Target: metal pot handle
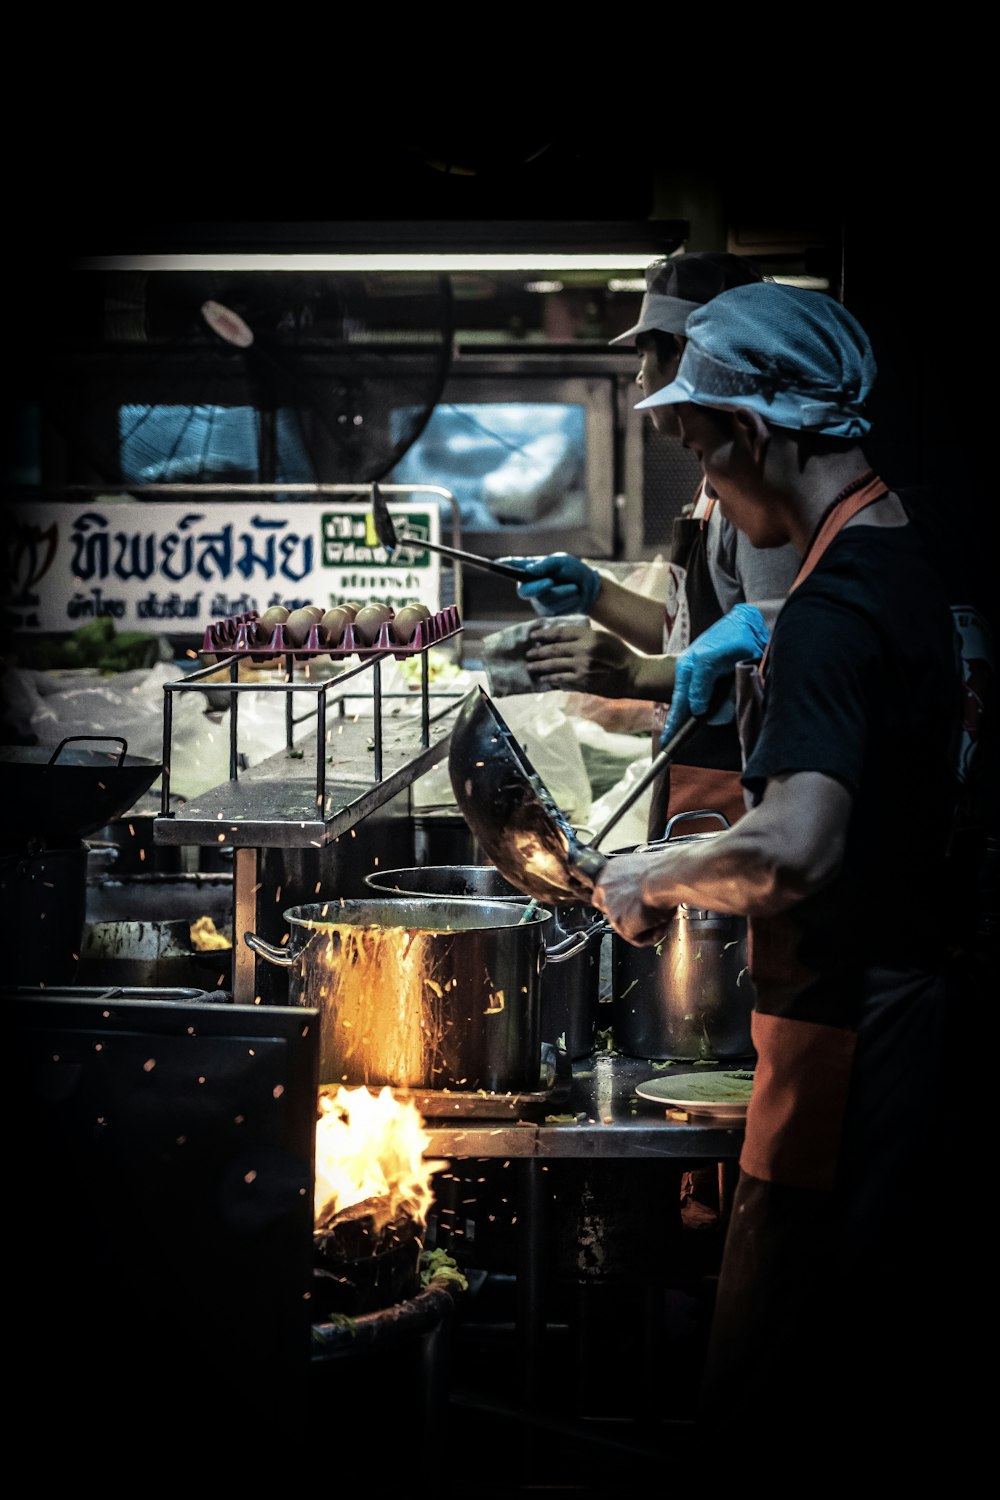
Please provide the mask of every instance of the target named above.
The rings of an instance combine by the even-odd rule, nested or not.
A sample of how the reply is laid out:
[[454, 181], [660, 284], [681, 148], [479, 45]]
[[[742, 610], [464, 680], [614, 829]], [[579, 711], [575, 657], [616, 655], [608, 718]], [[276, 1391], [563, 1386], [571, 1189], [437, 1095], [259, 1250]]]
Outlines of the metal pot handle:
[[679, 823], [690, 820], [709, 818], [717, 818], [725, 829], [732, 827], [724, 813], [716, 809], [702, 809], [681, 812], [676, 814], [667, 821], [664, 834], [660, 838], [646, 841], [638, 845], [632, 852], [638, 853], [663, 847], [670, 839], [673, 828]]
[[289, 953], [287, 949], [270, 943], [255, 934], [247, 932], [244, 936], [244, 941], [250, 949], [269, 962], [279, 967], [292, 968], [296, 962], [296, 956]]
[[717, 809], [687, 810], [676, 814], [669, 819], [666, 825], [663, 840], [668, 840], [675, 825], [690, 820], [708, 818], [715, 818], [719, 820], [723, 827], [727, 829], [731, 826], [728, 819], [723, 812]]
[[577, 955], [590, 943], [595, 936], [602, 936], [611, 929], [608, 919], [601, 919], [579, 933], [572, 933], [558, 943], [544, 949], [546, 963], [558, 963], [563, 962]]

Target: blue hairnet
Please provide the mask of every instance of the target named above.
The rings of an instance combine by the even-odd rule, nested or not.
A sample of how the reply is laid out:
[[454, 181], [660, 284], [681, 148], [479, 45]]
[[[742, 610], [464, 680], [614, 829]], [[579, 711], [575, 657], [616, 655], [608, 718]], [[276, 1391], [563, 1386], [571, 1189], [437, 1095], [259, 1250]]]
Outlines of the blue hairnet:
[[875, 381], [876, 364], [868, 337], [854, 316], [828, 294], [764, 281], [724, 291], [689, 316], [685, 328], [686, 346], [674, 381], [638, 403], [636, 409], [687, 402], [703, 405], [752, 408], [774, 425], [848, 438], [860, 437], [871, 427], [862, 407]]

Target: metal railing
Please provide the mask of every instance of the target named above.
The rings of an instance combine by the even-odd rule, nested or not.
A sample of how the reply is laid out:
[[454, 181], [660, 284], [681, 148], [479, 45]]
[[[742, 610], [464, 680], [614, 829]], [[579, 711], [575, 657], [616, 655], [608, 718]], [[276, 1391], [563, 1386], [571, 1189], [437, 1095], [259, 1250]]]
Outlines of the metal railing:
[[[295, 677], [296, 651], [284, 653], [284, 680], [279, 682], [239, 682], [240, 661], [249, 659], [251, 653], [241, 652], [196, 670], [175, 681], [164, 684], [162, 777], [161, 782], [161, 816], [170, 816], [170, 776], [173, 724], [173, 694], [182, 692], [225, 693], [229, 699], [229, 781], [238, 781], [240, 759], [238, 743], [239, 697], [246, 692], [285, 694], [286, 750], [294, 751], [294, 728], [316, 717], [315, 795], [317, 808], [322, 810], [326, 793], [326, 755], [328, 695], [367, 671], [372, 673], [374, 776], [376, 783], [383, 779], [383, 698], [403, 698], [399, 693], [382, 694], [381, 663], [398, 652], [388, 649], [376, 652], [334, 676], [317, 682]], [[421, 663], [420, 686], [420, 748], [430, 747], [430, 724], [450, 710], [446, 708], [432, 718], [430, 711], [429, 654], [431, 647], [458, 634], [462, 627], [456, 608], [446, 612], [454, 627], [406, 654], [419, 656]], [[304, 713], [295, 716], [294, 695], [312, 696], [316, 703]], [[340, 715], [345, 713], [344, 698], [338, 694]], [[228, 671], [228, 681], [218, 681], [218, 673]], [[462, 694], [443, 693], [450, 701]], [[305, 653], [307, 660], [316, 653]]]

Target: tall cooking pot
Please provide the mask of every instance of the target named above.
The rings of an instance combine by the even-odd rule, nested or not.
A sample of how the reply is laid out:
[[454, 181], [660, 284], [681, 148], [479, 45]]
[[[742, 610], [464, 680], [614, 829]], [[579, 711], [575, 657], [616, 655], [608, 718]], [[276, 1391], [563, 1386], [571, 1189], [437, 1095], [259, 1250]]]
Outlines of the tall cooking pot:
[[[588, 1056], [595, 1050], [600, 998], [600, 942], [605, 928], [595, 928], [598, 915], [589, 905], [566, 905], [542, 908], [552, 915], [554, 936], [561, 942], [572, 934], [592, 934], [596, 940], [560, 959], [558, 950], [553, 949], [541, 980], [541, 1033], [543, 1041], [555, 1043], [564, 1038], [566, 1055], [573, 1061]], [[496, 900], [527, 905], [530, 898], [509, 882], [494, 865], [485, 864], [448, 864], [373, 871], [365, 877], [365, 884], [375, 891], [406, 896], [432, 896], [460, 899]]]
[[[614, 1048], [628, 1056], [673, 1061], [735, 1061], [754, 1058], [750, 1027], [754, 993], [747, 967], [747, 918], [681, 904], [677, 907], [664, 939], [656, 946], [636, 947], [613, 933], [611, 950], [612, 990], [612, 1036]], [[718, 836], [716, 830], [672, 838], [672, 829], [685, 821], [716, 818], [725, 828], [730, 824], [723, 814], [712, 809], [680, 813], [668, 821], [663, 840], [615, 851], [608, 857], [660, 847], [668, 841], [685, 843]]]
[[260, 957], [289, 970], [289, 1002], [320, 1010], [320, 1083], [499, 1092], [538, 1090], [541, 1064], [540, 979], [548, 955], [542, 936], [553, 920], [545, 909], [502, 902], [382, 897], [369, 900], [335, 900], [292, 907], [282, 913], [290, 928], [287, 946], [276, 946], [249, 932], [243, 939]]

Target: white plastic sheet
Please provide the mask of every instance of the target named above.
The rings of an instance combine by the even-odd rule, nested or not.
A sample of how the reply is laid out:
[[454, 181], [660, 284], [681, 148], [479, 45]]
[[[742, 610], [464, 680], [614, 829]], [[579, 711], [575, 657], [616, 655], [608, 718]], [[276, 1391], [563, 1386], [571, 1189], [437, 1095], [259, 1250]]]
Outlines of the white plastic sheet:
[[[3, 686], [7, 716], [22, 737], [35, 736], [38, 744], [54, 746], [69, 736], [122, 736], [127, 742], [128, 754], [157, 761], [162, 760], [164, 684], [182, 677], [175, 663], [164, 662], [153, 667], [104, 677], [77, 672], [54, 673], [20, 670], [5, 674]], [[229, 710], [214, 710], [206, 693], [191, 690], [173, 694], [170, 781], [172, 795], [189, 799], [229, 779]], [[248, 692], [240, 694], [238, 749], [251, 766], [284, 748], [286, 740], [284, 694]], [[316, 733], [314, 719], [295, 729], [293, 739], [297, 743]]]

